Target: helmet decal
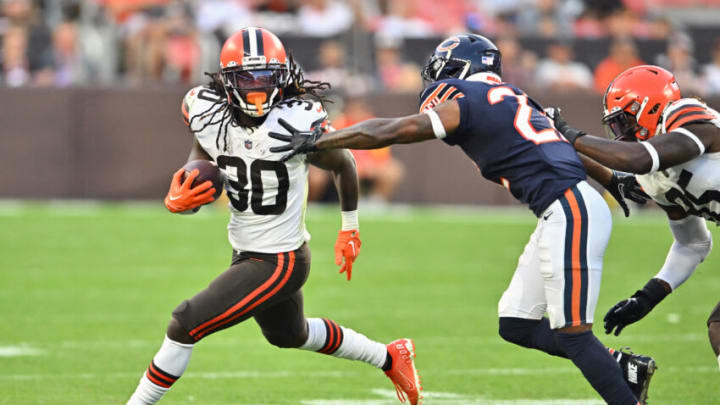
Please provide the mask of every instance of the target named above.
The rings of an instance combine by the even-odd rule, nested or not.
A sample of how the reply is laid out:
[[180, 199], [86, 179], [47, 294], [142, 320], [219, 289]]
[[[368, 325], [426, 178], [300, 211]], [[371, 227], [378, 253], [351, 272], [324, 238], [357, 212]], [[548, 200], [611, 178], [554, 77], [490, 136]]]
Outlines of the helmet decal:
[[436, 51], [441, 52], [446, 51], [450, 51], [460, 45], [460, 39], [456, 36], [454, 36], [443, 41], [436, 49]]

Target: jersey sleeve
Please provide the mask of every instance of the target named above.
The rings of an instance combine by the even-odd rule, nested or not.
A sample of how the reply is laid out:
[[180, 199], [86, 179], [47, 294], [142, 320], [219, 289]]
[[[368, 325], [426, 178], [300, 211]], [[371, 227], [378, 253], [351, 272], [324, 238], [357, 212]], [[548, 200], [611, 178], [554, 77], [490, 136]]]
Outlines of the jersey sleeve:
[[329, 130], [330, 126], [330, 122], [326, 111], [321, 103], [316, 101], [293, 99], [285, 102], [277, 106], [279, 115], [278, 118], [282, 118], [295, 128], [302, 131], [306, 131], [314, 129], [318, 126]]
[[432, 85], [423, 91], [420, 98], [420, 105], [419, 112], [423, 113], [430, 109], [434, 108], [448, 100], [456, 100], [465, 96], [457, 87], [456, 87], [448, 83], [443, 82], [439, 82]]
[[184, 97], [181, 104], [181, 113], [184, 123], [188, 126], [190, 126], [190, 113], [191, 107], [194, 103], [196, 101], [198, 92], [203, 88], [199, 86], [188, 91]]
[[202, 116], [193, 119], [194, 116], [210, 113], [213, 107], [219, 108], [221, 104], [222, 98], [210, 89], [204, 86], [198, 86], [188, 91], [182, 101], [181, 106], [181, 112], [182, 118], [186, 125], [192, 129], [196, 129], [196, 127], [201, 126]]
[[463, 110], [465, 103], [462, 102], [465, 97], [464, 93], [454, 85], [444, 82], [436, 82], [424, 90], [420, 97], [420, 102], [419, 113], [424, 113], [438, 106], [444, 102], [450, 100], [458, 100], [461, 112], [461, 119], [460, 126], [454, 131], [441, 139], [450, 145], [455, 145], [459, 142], [459, 138], [463, 127], [463, 116], [466, 115]]
[[692, 99], [685, 99], [679, 101], [670, 107], [665, 113], [663, 118], [663, 122], [666, 132], [671, 132], [690, 124], [697, 123], [710, 122], [719, 118], [707, 105], [698, 100]]

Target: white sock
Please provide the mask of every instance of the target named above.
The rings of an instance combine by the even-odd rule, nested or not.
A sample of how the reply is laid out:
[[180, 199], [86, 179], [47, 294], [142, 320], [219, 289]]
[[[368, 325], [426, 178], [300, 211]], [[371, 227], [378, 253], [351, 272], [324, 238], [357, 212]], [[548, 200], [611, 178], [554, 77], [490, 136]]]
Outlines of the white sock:
[[386, 345], [369, 339], [367, 337], [348, 328], [340, 326], [332, 320], [316, 318], [308, 318], [308, 341], [299, 349], [314, 351], [346, 359], [362, 361], [381, 369], [385, 363], [387, 356], [387, 350]]
[[128, 401], [126, 405], [147, 405], [154, 404], [162, 398], [172, 385], [184, 372], [190, 360], [193, 344], [183, 344], [172, 340], [165, 336], [164, 342], [141, 379], [136, 390]]

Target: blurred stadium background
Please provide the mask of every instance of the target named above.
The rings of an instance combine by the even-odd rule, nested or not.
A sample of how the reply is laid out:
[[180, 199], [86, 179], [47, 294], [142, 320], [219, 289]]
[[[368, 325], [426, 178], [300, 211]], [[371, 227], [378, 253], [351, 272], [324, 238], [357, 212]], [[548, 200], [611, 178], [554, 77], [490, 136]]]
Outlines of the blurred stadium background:
[[[329, 81], [334, 87], [334, 103], [328, 106], [335, 126], [341, 127], [372, 116], [393, 116], [415, 112], [422, 83], [418, 71], [439, 39], [454, 32], [475, 31], [494, 38], [504, 55], [504, 76], [544, 104], [561, 106], [574, 124], [600, 134], [601, 93], [616, 74], [630, 66], [643, 63], [659, 64], [674, 71], [685, 94], [703, 96], [712, 106], [720, 103], [720, 0], [345, 0], [93, 0], [3, 0], [0, 15], [1, 111], [0, 198], [159, 199], [165, 192], [170, 172], [184, 161], [190, 140], [179, 116], [180, 97], [192, 86], [205, 81], [204, 73], [218, 70], [219, 49], [227, 35], [246, 25], [261, 25], [279, 34], [311, 78]], [[368, 181], [367, 200], [373, 202], [504, 204], [513, 202], [509, 193], [480, 179], [458, 149], [428, 144], [357, 154], [362, 177]], [[313, 171], [311, 199], [333, 199], [326, 176]], [[447, 172], [453, 173], [454, 182], [443, 181]]]
[[[229, 33], [250, 24], [276, 31], [311, 78], [332, 82], [334, 103], [327, 106], [337, 128], [371, 117], [415, 113], [422, 84], [418, 71], [441, 37], [468, 30], [494, 38], [504, 55], [504, 79], [518, 85], [543, 104], [561, 106], [571, 123], [600, 134], [602, 90], [619, 71], [640, 63], [659, 64], [675, 72], [685, 95], [695, 95], [720, 108], [720, 0], [38, 0], [0, 0], [0, 307], [5, 321], [0, 334], [0, 405], [123, 403], [159, 342], [168, 314], [181, 299], [192, 294], [226, 267], [229, 251], [224, 230], [226, 213], [210, 208], [193, 217], [168, 215], [161, 204], [172, 172], [184, 163], [192, 140], [180, 116], [180, 99], [191, 86], [205, 82], [203, 73], [217, 70], [220, 46]], [[429, 397], [428, 404], [597, 404], [593, 391], [567, 362], [513, 348], [496, 335], [496, 305], [534, 224], [527, 210], [397, 209], [362, 214], [364, 250], [350, 285], [335, 274], [330, 250], [339, 221], [335, 206], [311, 208], [308, 219], [313, 236], [314, 271], [306, 290], [308, 314], [329, 316], [385, 341], [405, 334], [416, 338], [426, 389], [444, 392]], [[298, 353], [280, 352], [266, 344], [254, 326], [241, 326], [204, 341], [184, 379], [165, 400], [172, 404], [392, 404], [385, 379], [373, 370]], [[635, 350], [655, 354], [661, 368], [651, 391], [652, 404], [717, 403], [716, 365], [706, 341], [704, 321], [718, 297], [720, 281], [711, 271], [720, 264], [714, 252], [680, 293], [671, 295], [641, 326], [631, 327], [619, 338], [602, 337], [608, 345], [631, 344]], [[505, 190], [482, 180], [461, 151], [433, 142], [356, 154], [366, 191], [361, 207], [384, 207], [386, 203], [488, 205], [516, 204]], [[607, 271], [596, 316], [643, 284], [660, 266], [672, 238], [660, 213], [646, 211], [628, 220], [618, 218], [606, 261]], [[312, 171], [311, 199], [330, 202], [335, 199], [326, 176]], [[126, 200], [148, 200], [149, 204], [119, 203]]]

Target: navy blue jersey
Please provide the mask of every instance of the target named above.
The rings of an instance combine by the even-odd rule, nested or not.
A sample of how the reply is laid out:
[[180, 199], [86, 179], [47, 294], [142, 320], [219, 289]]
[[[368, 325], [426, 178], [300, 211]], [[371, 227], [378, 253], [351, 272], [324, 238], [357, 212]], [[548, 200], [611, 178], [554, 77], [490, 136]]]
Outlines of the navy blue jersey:
[[460, 108], [460, 123], [458, 128], [442, 139], [450, 145], [458, 145], [479, 167], [484, 177], [507, 187], [514, 197], [527, 205], [539, 217], [546, 208], [569, 188], [586, 178], [586, 172], [574, 148], [555, 130], [551, 120], [546, 116], [541, 106], [519, 89], [509, 84], [501, 82], [448, 79], [435, 82], [422, 93], [420, 111], [424, 112], [447, 100], [457, 100]]

